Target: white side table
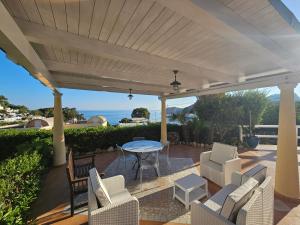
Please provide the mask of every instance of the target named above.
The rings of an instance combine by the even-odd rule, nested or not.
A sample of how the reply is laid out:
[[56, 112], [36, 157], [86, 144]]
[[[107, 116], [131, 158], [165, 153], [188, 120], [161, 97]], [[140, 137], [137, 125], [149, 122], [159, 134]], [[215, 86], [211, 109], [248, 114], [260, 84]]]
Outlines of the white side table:
[[175, 181], [174, 180], [173, 199], [177, 199], [184, 204], [185, 204], [186, 209], [189, 209], [189, 207], [194, 200], [197, 200], [202, 198], [206, 196], [208, 196], [208, 189], [207, 180], [204, 178], [193, 173], [189, 175]]

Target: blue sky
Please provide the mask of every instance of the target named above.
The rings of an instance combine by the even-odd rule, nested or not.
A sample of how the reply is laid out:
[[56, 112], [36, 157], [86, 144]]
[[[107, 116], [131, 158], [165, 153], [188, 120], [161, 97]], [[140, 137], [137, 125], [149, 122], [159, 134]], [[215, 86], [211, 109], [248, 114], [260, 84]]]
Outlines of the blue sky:
[[282, 1], [293, 13], [297, 18], [300, 22], [300, 0], [282, 0]]
[[[53, 96], [51, 91], [31, 76], [29, 74], [26, 70], [7, 59], [4, 53], [0, 51], [0, 66], [1, 70], [0, 75], [0, 95], [3, 95], [7, 97], [11, 103], [16, 104], [25, 105], [31, 109], [46, 107], [53, 107]], [[160, 102], [156, 96], [134, 95], [133, 99], [129, 101], [126, 94], [111, 93], [105, 92], [88, 91], [65, 89], [61, 89], [63, 96], [63, 106], [74, 107], [83, 110], [111, 110], [132, 109], [136, 107], [146, 107], [153, 110], [160, 109]], [[185, 107], [195, 102], [196, 98], [194, 97], [187, 98], [183, 98], [174, 100], [167, 100], [167, 106]], [[300, 0], [282, 0], [287, 6], [296, 16], [300, 21]], [[271, 94], [279, 93], [279, 89], [276, 87], [272, 88], [267, 88], [268, 93]], [[297, 87], [295, 91], [300, 96], [300, 87]]]

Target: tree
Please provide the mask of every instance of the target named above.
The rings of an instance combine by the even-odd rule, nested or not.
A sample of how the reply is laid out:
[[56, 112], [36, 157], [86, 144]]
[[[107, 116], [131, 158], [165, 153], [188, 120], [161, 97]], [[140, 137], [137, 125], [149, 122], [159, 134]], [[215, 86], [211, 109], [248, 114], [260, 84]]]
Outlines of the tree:
[[8, 100], [5, 96], [1, 95], [0, 96], [0, 105], [4, 107], [5, 108], [9, 106], [9, 104]]
[[132, 111], [131, 116], [133, 118], [145, 118], [149, 119], [150, 117], [150, 113], [147, 108], [136, 108]]
[[247, 91], [243, 92], [238, 92], [234, 93], [222, 94], [203, 96], [199, 97], [194, 107], [195, 111], [197, 115], [209, 129], [211, 141], [217, 140], [227, 142], [226, 136], [235, 129], [236, 129], [238, 125], [249, 124], [249, 111], [252, 111], [253, 124], [256, 124], [261, 121], [262, 116], [268, 101], [265, 93], [257, 91]]
[[[85, 119], [82, 113], [81, 115], [76, 109], [77, 108], [70, 108], [66, 107], [62, 109], [65, 122], [66, 121], [71, 120], [75, 118], [79, 120], [83, 120]], [[55, 116], [54, 115], [54, 109], [52, 108], [42, 108], [35, 110], [31, 111], [31, 112], [33, 115], [42, 116], [47, 118]]]
[[132, 122], [132, 120], [127, 118], [123, 118], [118, 122], [121, 123], [128, 123]]

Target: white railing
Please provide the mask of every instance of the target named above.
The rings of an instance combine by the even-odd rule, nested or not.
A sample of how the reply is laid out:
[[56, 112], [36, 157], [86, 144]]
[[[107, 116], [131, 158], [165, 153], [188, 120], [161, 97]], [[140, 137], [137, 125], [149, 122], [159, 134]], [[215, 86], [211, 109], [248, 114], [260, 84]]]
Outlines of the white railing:
[[[270, 135], [266, 134], [256, 134], [256, 136], [260, 138], [264, 138], [277, 139], [278, 137], [278, 135], [273, 135], [275, 134]], [[262, 128], [266, 129], [271, 128], [275, 129], [274, 128], [278, 129], [279, 126], [277, 125], [255, 125], [255, 128]], [[297, 125], [296, 128], [297, 139], [300, 139], [300, 136], [298, 136], [298, 130], [300, 127], [300, 125]], [[245, 137], [245, 135], [244, 135], [242, 130], [240, 127], [240, 137]]]

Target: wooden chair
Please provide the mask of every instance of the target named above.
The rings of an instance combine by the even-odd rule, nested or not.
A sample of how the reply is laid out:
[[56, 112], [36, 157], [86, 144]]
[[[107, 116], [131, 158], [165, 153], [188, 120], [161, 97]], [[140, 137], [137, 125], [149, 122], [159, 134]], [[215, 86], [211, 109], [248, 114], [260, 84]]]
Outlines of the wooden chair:
[[[74, 209], [76, 208], [87, 204], [87, 200], [75, 206], [75, 199], [88, 191], [88, 182], [87, 184], [89, 174], [89, 170], [94, 167], [95, 167], [94, 163], [94, 159], [95, 155], [88, 155], [75, 158], [73, 156], [72, 150], [68, 153], [68, 157], [66, 169], [67, 175], [70, 191], [71, 216], [75, 215], [74, 214]], [[76, 165], [76, 161], [80, 160], [83, 159], [91, 159], [86, 162], [79, 164]], [[105, 175], [104, 174], [100, 174], [101, 178]]]

